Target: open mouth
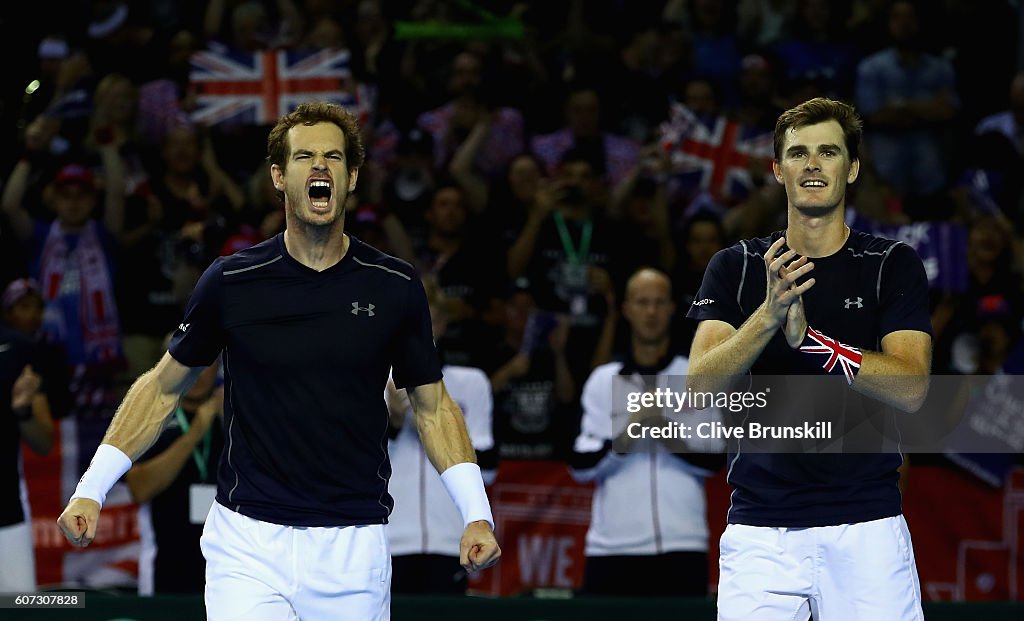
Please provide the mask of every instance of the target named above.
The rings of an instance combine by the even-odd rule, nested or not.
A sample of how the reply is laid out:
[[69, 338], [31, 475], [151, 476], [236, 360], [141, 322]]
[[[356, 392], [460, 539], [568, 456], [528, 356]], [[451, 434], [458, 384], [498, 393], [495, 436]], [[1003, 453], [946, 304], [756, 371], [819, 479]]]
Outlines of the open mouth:
[[825, 181], [819, 180], [808, 180], [801, 182], [800, 187], [807, 188], [824, 188], [828, 185]]
[[332, 194], [332, 188], [330, 182], [323, 180], [313, 180], [309, 186], [308, 193], [311, 203], [314, 208], [327, 208]]

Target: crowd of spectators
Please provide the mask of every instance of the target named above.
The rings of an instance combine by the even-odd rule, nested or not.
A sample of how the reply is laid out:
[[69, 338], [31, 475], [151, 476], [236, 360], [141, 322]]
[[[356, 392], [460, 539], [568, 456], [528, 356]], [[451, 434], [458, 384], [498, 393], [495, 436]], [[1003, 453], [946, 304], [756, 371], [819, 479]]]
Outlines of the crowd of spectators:
[[[630, 338], [620, 310], [629, 276], [646, 265], [671, 276], [676, 313], [672, 321], [673, 349], [685, 355], [695, 327], [684, 316], [712, 254], [741, 237], [766, 235], [785, 222], [785, 195], [766, 174], [775, 117], [790, 106], [820, 94], [854, 102], [866, 123], [860, 182], [851, 189], [850, 211], [880, 227], [943, 221], [966, 231], [966, 277], [960, 286], [932, 289], [936, 374], [994, 373], [1021, 354], [1024, 307], [1024, 60], [1018, 51], [1020, 3], [992, 0], [735, 0], [488, 2], [429, 0], [210, 0], [204, 2], [94, 0], [24, 7], [32, 19], [5, 22], [8, 66], [2, 108], [0, 287], [19, 282], [43, 301], [37, 335], [65, 358], [67, 394], [53, 414], [109, 421], [126, 385], [157, 361], [197, 278], [212, 260], [268, 238], [283, 230], [283, 213], [265, 164], [266, 124], [198, 122], [189, 59], [196, 52], [347, 49], [369, 155], [347, 213], [346, 231], [412, 263], [444, 296], [448, 329], [437, 340], [447, 363], [481, 368], [493, 386], [495, 447], [500, 458], [566, 459], [579, 426], [581, 391], [591, 371], [622, 353]], [[666, 138], [687, 119], [708, 131], [731, 126], [745, 145], [744, 168], [717, 188], [676, 152], [685, 141]], [[21, 297], [4, 295], [5, 320]]]

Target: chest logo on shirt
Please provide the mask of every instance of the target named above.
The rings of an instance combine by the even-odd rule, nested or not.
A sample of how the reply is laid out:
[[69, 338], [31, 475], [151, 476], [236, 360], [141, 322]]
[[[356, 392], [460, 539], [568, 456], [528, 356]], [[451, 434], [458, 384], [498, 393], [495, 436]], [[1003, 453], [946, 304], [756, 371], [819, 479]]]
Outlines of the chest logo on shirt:
[[353, 315], [357, 315], [361, 312], [367, 313], [367, 316], [371, 317], [375, 315], [374, 310], [376, 306], [372, 303], [367, 304], [367, 306], [360, 306], [358, 302], [352, 302], [352, 308], [351, 312]]
[[854, 307], [859, 309], [863, 307], [863, 297], [857, 297], [856, 299], [846, 298], [844, 301], [844, 308], [849, 309]]

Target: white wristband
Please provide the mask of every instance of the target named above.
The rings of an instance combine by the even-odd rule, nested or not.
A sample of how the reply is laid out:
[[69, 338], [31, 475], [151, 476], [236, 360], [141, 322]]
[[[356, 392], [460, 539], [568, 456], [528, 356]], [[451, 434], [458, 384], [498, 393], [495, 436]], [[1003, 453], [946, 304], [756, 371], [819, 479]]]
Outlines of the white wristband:
[[462, 515], [465, 525], [475, 521], [483, 520], [488, 522], [493, 530], [494, 522], [479, 466], [474, 463], [467, 462], [453, 465], [441, 474], [441, 478], [449, 494]]
[[94, 500], [103, 506], [107, 494], [114, 485], [132, 466], [132, 461], [123, 451], [109, 444], [101, 444], [97, 449], [93, 458], [85, 473], [80, 480], [71, 498], [86, 498]]

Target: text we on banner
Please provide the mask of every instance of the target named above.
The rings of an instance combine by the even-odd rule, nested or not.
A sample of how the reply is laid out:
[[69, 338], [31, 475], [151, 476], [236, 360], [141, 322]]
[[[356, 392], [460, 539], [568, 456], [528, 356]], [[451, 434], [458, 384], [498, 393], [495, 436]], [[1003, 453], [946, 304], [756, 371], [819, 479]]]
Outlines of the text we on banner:
[[473, 593], [500, 596], [517, 595], [540, 588], [575, 590], [582, 586], [584, 561], [584, 541], [590, 518], [592, 486], [574, 482], [564, 462], [551, 461], [502, 460], [497, 477], [488, 491], [495, 521], [496, 535], [502, 548], [502, 560], [493, 568], [474, 575], [470, 580], [470, 589]]

